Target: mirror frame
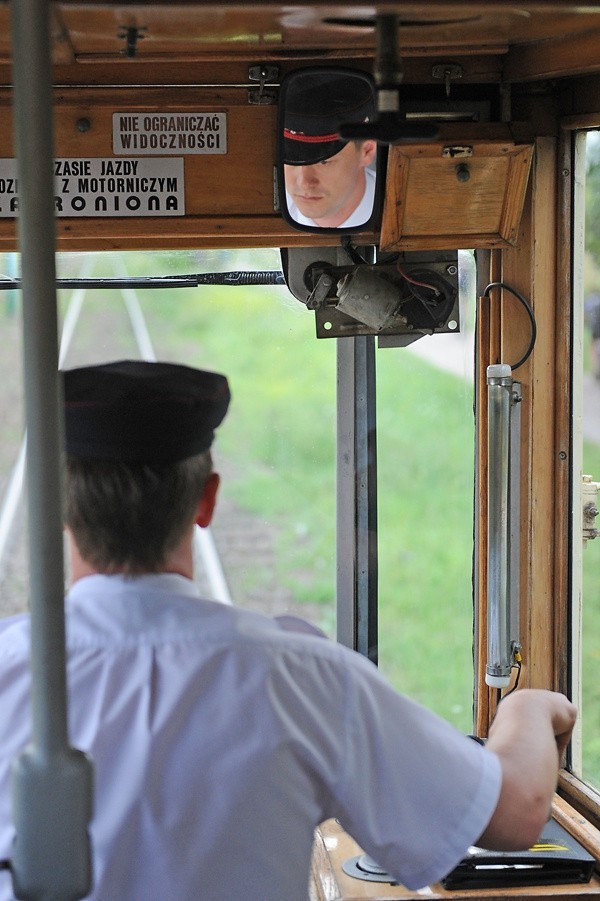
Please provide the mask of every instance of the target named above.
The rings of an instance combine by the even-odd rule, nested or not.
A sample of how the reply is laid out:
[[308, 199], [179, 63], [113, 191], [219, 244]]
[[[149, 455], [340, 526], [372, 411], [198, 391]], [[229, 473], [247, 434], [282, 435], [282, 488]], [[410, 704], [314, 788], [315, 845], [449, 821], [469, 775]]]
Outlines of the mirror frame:
[[383, 182], [385, 175], [384, 155], [387, 148], [377, 143], [377, 155], [374, 169], [376, 180], [373, 207], [370, 217], [360, 226], [340, 227], [311, 226], [300, 223], [291, 216], [288, 205], [285, 184], [284, 161], [284, 128], [286, 105], [289, 96], [290, 88], [297, 79], [305, 75], [347, 75], [359, 78], [370, 86], [373, 94], [374, 106], [376, 102], [376, 92], [374, 79], [367, 73], [357, 68], [335, 67], [306, 67], [292, 70], [282, 80], [280, 89], [277, 122], [277, 190], [279, 210], [286, 223], [296, 230], [308, 233], [338, 235], [357, 234], [375, 230], [379, 227], [381, 219], [381, 200], [383, 193]]

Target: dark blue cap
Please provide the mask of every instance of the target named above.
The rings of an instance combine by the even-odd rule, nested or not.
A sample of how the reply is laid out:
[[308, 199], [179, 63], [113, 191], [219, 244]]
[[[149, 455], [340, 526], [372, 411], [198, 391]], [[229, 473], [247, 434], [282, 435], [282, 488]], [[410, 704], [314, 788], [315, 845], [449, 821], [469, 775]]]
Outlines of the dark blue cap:
[[231, 400], [226, 376], [177, 364], [157, 362], [123, 360], [110, 363], [67, 370], [63, 372], [64, 383], [66, 450], [69, 456], [143, 463], [169, 463], [181, 460], [210, 449], [214, 436], [214, 431], [224, 418]]
[[348, 142], [340, 137], [338, 130], [341, 125], [352, 123], [362, 123], [373, 118], [375, 110], [375, 96], [373, 86], [363, 74], [331, 72], [306, 72], [300, 71], [295, 73], [285, 97], [284, 126], [284, 162], [289, 165], [312, 165], [330, 158], [342, 150]]

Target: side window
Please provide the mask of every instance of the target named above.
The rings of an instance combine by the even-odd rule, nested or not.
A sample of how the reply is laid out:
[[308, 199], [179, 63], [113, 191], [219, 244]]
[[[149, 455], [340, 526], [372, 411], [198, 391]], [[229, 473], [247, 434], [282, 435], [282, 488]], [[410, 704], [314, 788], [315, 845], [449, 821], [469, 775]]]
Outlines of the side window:
[[598, 506], [598, 483], [600, 479], [600, 134], [597, 130], [575, 134], [576, 163], [574, 284], [573, 341], [573, 549], [573, 688], [581, 710], [578, 734], [574, 746], [572, 767], [576, 775], [600, 791], [600, 537], [594, 537], [600, 523], [594, 512]]
[[466, 731], [472, 730], [473, 666], [473, 586], [472, 582], [473, 528], [474, 421], [473, 414], [474, 320], [476, 296], [475, 258], [471, 251], [459, 251], [460, 333], [428, 335], [401, 349], [382, 349], [377, 352], [379, 524], [379, 666], [394, 685]]

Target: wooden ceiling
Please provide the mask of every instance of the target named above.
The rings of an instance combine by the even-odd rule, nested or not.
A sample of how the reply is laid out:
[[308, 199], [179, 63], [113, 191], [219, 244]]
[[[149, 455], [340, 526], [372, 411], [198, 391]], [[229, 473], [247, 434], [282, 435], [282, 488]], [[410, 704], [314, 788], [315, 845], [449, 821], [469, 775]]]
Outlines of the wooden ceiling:
[[[600, 2], [583, 3], [561, 2], [418, 2], [330, 5], [314, 3], [255, 3], [251, 5], [225, 2], [84, 3], [79, 0], [52, 3], [53, 58], [58, 83], [106, 83], [112, 70], [114, 83], [152, 82], [152, 66], [158, 66], [162, 83], [192, 83], [198, 75], [189, 66], [196, 62], [250, 59], [254, 61], [353, 58], [372, 58], [375, 50], [375, 19], [377, 12], [395, 13], [399, 18], [399, 45], [409, 79], [412, 71], [421, 72], [417, 61], [461, 57], [493, 60], [497, 78], [511, 82], [600, 71]], [[9, 3], [0, 6], [0, 62], [4, 62], [3, 82], [7, 84], [10, 56]]]

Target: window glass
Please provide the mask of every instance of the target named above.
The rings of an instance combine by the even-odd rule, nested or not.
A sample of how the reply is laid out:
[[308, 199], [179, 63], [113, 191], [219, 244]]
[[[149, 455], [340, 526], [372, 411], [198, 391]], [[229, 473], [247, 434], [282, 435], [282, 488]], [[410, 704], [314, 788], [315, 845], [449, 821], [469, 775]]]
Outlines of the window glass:
[[[221, 371], [230, 378], [233, 400], [214, 447], [215, 465], [223, 477], [216, 515], [197, 568], [202, 590], [211, 597], [223, 591], [233, 602], [271, 614], [295, 612], [335, 636], [335, 431], [336, 340], [316, 340], [314, 316], [282, 286], [227, 284], [186, 288], [60, 289], [59, 301], [62, 336], [60, 359], [64, 368], [128, 357], [158, 358]], [[408, 347], [377, 351], [379, 600], [380, 666], [397, 688], [419, 699], [468, 732], [472, 722], [473, 338], [476, 271], [472, 252], [460, 252], [461, 329], [459, 334], [425, 336]], [[58, 255], [58, 277], [164, 276], [281, 269], [278, 250]], [[2, 357], [3, 401], [12, 417], [2, 417], [2, 489], [6, 489], [23, 437], [22, 407], [13, 400], [21, 391], [19, 294], [8, 294], [1, 314], [11, 353]], [[0, 552], [1, 615], [26, 607], [24, 505], [20, 502], [11, 521], [10, 540]], [[17, 274], [14, 256], [4, 255], [4, 276]]]
[[[158, 289], [60, 290], [60, 305], [63, 334], [61, 365], [65, 368], [123, 358], [156, 358], [224, 372], [230, 380], [233, 399], [228, 417], [218, 432], [214, 448], [215, 466], [223, 477], [214, 523], [200, 544], [198, 578], [206, 595], [217, 597], [220, 591], [236, 603], [271, 614], [290, 613], [301, 615], [333, 634], [334, 548], [335, 343], [315, 341], [313, 316], [281, 286], [202, 285], [194, 288]], [[278, 251], [71, 254], [59, 254], [56, 271], [60, 279], [80, 275], [109, 278], [126, 274], [136, 277], [248, 270], [281, 270]], [[16, 421], [11, 449], [3, 439], [4, 478], [12, 465], [22, 434], [22, 425]], [[26, 604], [22, 583], [15, 586], [11, 609]], [[17, 335], [17, 316], [5, 309], [3, 317]], [[19, 349], [14, 347], [14, 367], [20, 372]]]
[[[596, 131], [587, 133], [585, 160], [585, 250], [583, 264], [582, 293], [576, 299], [576, 303], [583, 301], [583, 341], [582, 354], [575, 355], [575, 365], [584, 366], [581, 383], [582, 397], [582, 475], [591, 477], [592, 482], [600, 482], [600, 134]], [[600, 790], [600, 538], [583, 542], [582, 560], [581, 683], [582, 776]], [[596, 503], [593, 493], [582, 497], [583, 503]], [[596, 517], [595, 526], [600, 529], [600, 521]]]
[[[22, 609], [25, 603], [27, 587], [26, 580], [26, 554], [23, 539], [23, 507], [20, 487], [24, 468], [23, 427], [22, 332], [20, 312], [20, 291], [0, 291], [0, 332], [3, 350], [0, 354], [0, 604], [0, 616], [10, 615]], [[0, 276], [12, 279], [17, 275], [17, 254], [0, 254]]]
[[382, 349], [377, 356], [378, 405], [379, 557], [379, 666], [397, 687], [468, 732], [472, 727], [473, 667], [473, 599], [472, 580], [474, 437], [473, 402], [473, 327], [475, 300], [475, 266], [472, 252], [459, 252], [460, 333], [424, 336], [406, 348]]

